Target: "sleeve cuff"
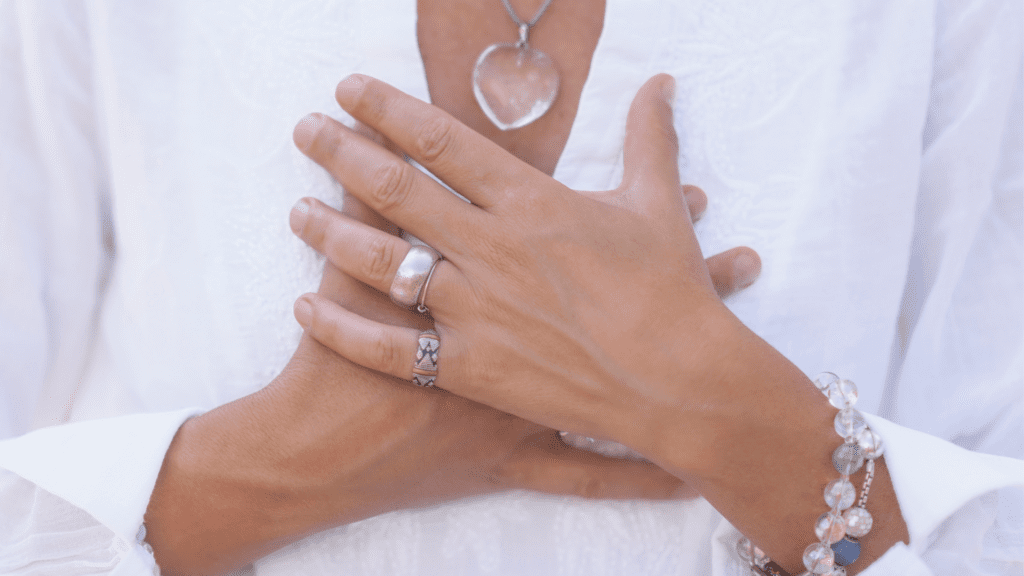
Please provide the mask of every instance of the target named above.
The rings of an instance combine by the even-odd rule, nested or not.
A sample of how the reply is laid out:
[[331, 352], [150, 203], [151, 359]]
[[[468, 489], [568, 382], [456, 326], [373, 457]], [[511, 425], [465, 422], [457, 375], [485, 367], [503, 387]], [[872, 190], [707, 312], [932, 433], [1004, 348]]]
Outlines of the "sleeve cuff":
[[864, 414], [870, 426], [881, 435], [885, 444], [885, 460], [910, 538], [909, 552], [916, 556], [922, 553], [929, 544], [929, 537], [944, 521], [969, 502], [986, 493], [1012, 486], [1024, 486], [1024, 462], [1011, 458], [969, 451], [939, 438], [895, 424], [877, 416]]
[[16, 474], [89, 513], [127, 542], [134, 542], [167, 450], [178, 429], [187, 419], [200, 413], [199, 409], [192, 408], [171, 412], [133, 415], [87, 421], [40, 429], [20, 437], [0, 442], [0, 466]]

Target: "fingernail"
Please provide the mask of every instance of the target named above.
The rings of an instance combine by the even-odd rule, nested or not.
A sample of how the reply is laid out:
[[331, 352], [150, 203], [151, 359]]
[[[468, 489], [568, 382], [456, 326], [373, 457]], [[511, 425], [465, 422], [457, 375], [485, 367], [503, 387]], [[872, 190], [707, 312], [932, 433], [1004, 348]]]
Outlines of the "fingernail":
[[353, 103], [355, 99], [361, 91], [365, 83], [365, 77], [359, 74], [352, 74], [341, 81], [336, 88], [336, 99], [340, 105], [345, 106]]
[[312, 113], [303, 118], [296, 126], [293, 132], [293, 140], [298, 147], [303, 151], [307, 150], [315, 137], [325, 123], [323, 114], [317, 113]]
[[676, 80], [674, 76], [670, 76], [667, 80], [663, 82], [662, 87], [663, 95], [666, 101], [670, 105], [674, 105], [676, 90]]
[[294, 205], [290, 213], [289, 223], [292, 230], [297, 235], [301, 233], [308, 219], [310, 208], [310, 201], [306, 198], [302, 198]]
[[735, 259], [733, 264], [736, 277], [736, 281], [738, 286], [745, 288], [752, 284], [758, 277], [760, 273], [760, 264], [759, 260], [748, 253], [742, 251]]
[[294, 303], [294, 316], [304, 330], [308, 330], [311, 323], [313, 311], [312, 305], [307, 296], [302, 296]]

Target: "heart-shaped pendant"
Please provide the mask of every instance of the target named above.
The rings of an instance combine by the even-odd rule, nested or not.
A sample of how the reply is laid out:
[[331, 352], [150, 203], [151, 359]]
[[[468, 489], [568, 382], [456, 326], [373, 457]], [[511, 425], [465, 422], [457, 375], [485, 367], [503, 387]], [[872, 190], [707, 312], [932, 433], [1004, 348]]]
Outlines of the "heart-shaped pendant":
[[531, 48], [525, 42], [515, 43], [499, 43], [491, 45], [480, 54], [473, 71], [473, 92], [481, 108], [488, 118], [499, 128], [506, 131], [522, 127], [536, 120], [548, 111], [558, 94], [560, 80], [558, 71], [552, 59], [544, 52]]

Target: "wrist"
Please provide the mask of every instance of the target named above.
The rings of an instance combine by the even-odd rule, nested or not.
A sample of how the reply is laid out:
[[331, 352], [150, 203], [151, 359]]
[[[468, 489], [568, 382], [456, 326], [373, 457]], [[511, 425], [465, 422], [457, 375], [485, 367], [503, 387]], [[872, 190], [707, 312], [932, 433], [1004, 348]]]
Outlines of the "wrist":
[[338, 434], [339, 424], [372, 399], [350, 393], [346, 404], [336, 380], [347, 369], [342, 365], [330, 366], [330, 382], [323, 381], [324, 368], [303, 360], [303, 351], [315, 353], [304, 343], [286, 368], [268, 387], [188, 421], [180, 428], [165, 458], [147, 511], [148, 540], [164, 573], [219, 573], [232, 571], [316, 530], [373, 516], [388, 511], [391, 504], [383, 495], [370, 490], [360, 491], [358, 482], [350, 482], [360, 458], [344, 451], [344, 443], [361, 446], [356, 440]]
[[[803, 572], [803, 551], [815, 541], [814, 525], [825, 508], [823, 493], [825, 486], [839, 476], [831, 458], [842, 440], [836, 436], [834, 420], [838, 412], [799, 369], [737, 321], [734, 327], [721, 327], [720, 354], [708, 359], [709, 366], [720, 366], [718, 372], [709, 369], [707, 379], [689, 396], [653, 412], [644, 445], [638, 443], [646, 457], [683, 480], [706, 498], [729, 522], [793, 574]], [[861, 558], [854, 570], [863, 569], [898, 540], [907, 540], [906, 530], [883, 459], [879, 459], [871, 492], [876, 525], [862, 542]], [[864, 468], [849, 477], [856, 488], [864, 478]]]
[[720, 476], [731, 467], [735, 459], [732, 451], [750, 443], [752, 438], [776, 438], [778, 442], [791, 443], [817, 436], [825, 443], [834, 413], [806, 376], [786, 358], [745, 326], [724, 306], [703, 315], [697, 338], [677, 347], [675, 369], [662, 371], [679, 375], [675, 383], [660, 386], [667, 392], [661, 401], [644, 406], [645, 414], [635, 420], [643, 425], [632, 430], [631, 445], [670, 472], [691, 479]]

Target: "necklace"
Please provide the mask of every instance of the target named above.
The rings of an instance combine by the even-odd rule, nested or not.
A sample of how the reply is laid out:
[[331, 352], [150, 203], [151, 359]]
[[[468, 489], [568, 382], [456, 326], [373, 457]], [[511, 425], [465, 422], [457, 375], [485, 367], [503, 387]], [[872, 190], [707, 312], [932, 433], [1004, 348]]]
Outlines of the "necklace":
[[477, 101], [486, 116], [501, 130], [512, 130], [531, 123], [545, 114], [552, 105], [558, 94], [560, 80], [558, 71], [552, 59], [545, 53], [530, 47], [528, 37], [530, 29], [537, 23], [553, 0], [546, 0], [531, 20], [525, 21], [520, 19], [508, 0], [502, 0], [504, 7], [519, 30], [519, 41], [514, 43], [496, 43], [489, 46], [478, 57], [473, 74], [473, 91]]

